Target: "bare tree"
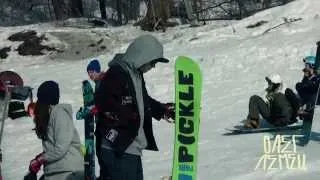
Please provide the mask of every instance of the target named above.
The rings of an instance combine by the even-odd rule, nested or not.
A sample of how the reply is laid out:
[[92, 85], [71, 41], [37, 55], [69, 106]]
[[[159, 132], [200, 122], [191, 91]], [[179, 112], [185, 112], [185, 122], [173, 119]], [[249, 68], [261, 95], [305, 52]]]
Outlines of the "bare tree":
[[271, 0], [262, 0], [262, 5], [263, 9], [270, 8], [271, 2]]
[[172, 2], [172, 0], [147, 0], [147, 12], [145, 17], [141, 21], [136, 24], [140, 25], [143, 30], [152, 31], [158, 30], [162, 29], [164, 32], [166, 27], [170, 26], [174, 26], [176, 24], [168, 22], [168, 20], [170, 16], [170, 6]]
[[82, 2], [82, 0], [70, 0], [69, 2], [70, 12], [70, 16], [73, 17], [82, 17], [84, 14]]
[[56, 20], [62, 20], [66, 19], [69, 15], [69, 8], [67, 4], [66, 4], [64, 0], [52, 0], [52, 3], [55, 16]]
[[107, 19], [106, 8], [106, 4], [105, 0], [99, 0], [99, 4], [101, 16], [102, 19]]
[[198, 13], [194, 13], [197, 12], [197, 1], [200, 1], [198, 0], [184, 0], [186, 10], [188, 19], [190, 20], [190, 25], [193, 26], [198, 26]]
[[140, 4], [140, 0], [127, 0], [126, 2], [126, 6], [128, 10], [128, 15], [127, 15], [129, 20], [137, 20], [139, 15], [140, 7], [139, 8]]
[[236, 0], [237, 5], [238, 3], [239, 11], [239, 19], [244, 18], [242, 17], [247, 17], [249, 13], [247, 9], [246, 8], [245, 3], [247, 3], [243, 1], [245, 0]]

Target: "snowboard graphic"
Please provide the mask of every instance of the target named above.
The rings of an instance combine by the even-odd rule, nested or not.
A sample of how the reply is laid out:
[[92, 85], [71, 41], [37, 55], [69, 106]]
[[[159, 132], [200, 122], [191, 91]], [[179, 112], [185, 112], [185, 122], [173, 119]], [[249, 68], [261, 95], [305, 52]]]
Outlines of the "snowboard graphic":
[[89, 81], [87, 80], [86, 80], [82, 82], [82, 89], [84, 106], [77, 113], [76, 118], [77, 120], [84, 119], [85, 141], [85, 153], [84, 158], [85, 176], [85, 180], [95, 180], [95, 156], [94, 135], [94, 116], [91, 112], [91, 110], [94, 105], [94, 92], [92, 87]]
[[175, 64], [175, 129], [174, 152], [173, 159], [172, 180], [195, 180], [197, 176], [198, 143], [199, 137], [200, 111], [201, 99], [202, 77], [201, 72], [198, 64], [191, 59], [186, 57], [178, 57]]

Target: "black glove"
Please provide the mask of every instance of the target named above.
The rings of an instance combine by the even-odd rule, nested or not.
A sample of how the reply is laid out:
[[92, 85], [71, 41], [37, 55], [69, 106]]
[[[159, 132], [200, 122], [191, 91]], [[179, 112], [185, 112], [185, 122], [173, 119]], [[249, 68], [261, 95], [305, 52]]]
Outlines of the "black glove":
[[175, 104], [173, 103], [166, 103], [168, 104], [164, 104], [165, 111], [164, 115], [164, 119], [169, 122], [172, 123], [175, 121], [170, 121], [169, 119], [175, 120]]

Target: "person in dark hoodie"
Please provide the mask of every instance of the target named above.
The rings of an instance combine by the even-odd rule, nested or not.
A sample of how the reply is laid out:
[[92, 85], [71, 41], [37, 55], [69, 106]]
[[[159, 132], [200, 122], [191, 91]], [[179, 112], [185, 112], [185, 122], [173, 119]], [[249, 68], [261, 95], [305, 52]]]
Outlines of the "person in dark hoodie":
[[37, 100], [34, 112], [35, 131], [37, 135], [42, 141], [43, 152], [39, 153], [35, 158], [30, 161], [29, 171], [36, 175], [43, 165], [44, 167], [44, 180], [74, 180], [83, 179], [84, 164], [80, 149], [80, 140], [79, 135], [73, 123], [72, 112], [72, 107], [68, 104], [59, 104], [60, 93], [58, 84], [53, 81], [44, 81], [39, 87], [37, 93]]
[[143, 74], [154, 68], [158, 62], [167, 63], [170, 61], [163, 57], [163, 46], [157, 39], [149, 35], [144, 35], [135, 39], [129, 46], [124, 54], [117, 54], [109, 64], [109, 68], [101, 82], [100, 86], [95, 95], [95, 101], [99, 117], [99, 123], [96, 128], [103, 136], [101, 150], [101, 154], [104, 166], [103, 170], [103, 174], [110, 175], [112, 180], [143, 180], [143, 171], [141, 159], [143, 149], [157, 151], [158, 149], [153, 135], [152, 122], [152, 117], [158, 120], [163, 119], [169, 120], [174, 118], [174, 103], [163, 104], [150, 97], [147, 92], [144, 79]]
[[[317, 93], [320, 80], [320, 78], [317, 74], [314, 68], [315, 68], [315, 61], [316, 57], [312, 56], [308, 56], [303, 59], [305, 66], [302, 71], [304, 72], [302, 81], [297, 83], [296, 86], [296, 90], [300, 98], [301, 102], [301, 107], [299, 113], [301, 114], [306, 109], [312, 109], [312, 107], [316, 98]], [[307, 107], [303, 107], [304, 105], [309, 106]]]

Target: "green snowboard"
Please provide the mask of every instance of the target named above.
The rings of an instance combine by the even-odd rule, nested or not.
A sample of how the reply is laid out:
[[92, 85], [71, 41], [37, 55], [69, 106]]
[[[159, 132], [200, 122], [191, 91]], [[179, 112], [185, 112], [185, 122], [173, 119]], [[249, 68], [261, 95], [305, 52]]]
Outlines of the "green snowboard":
[[178, 57], [175, 64], [175, 107], [176, 111], [175, 118], [175, 129], [174, 152], [173, 159], [172, 180], [195, 180], [197, 176], [198, 143], [199, 137], [200, 111], [201, 99], [202, 77], [200, 69], [198, 64], [191, 59], [186, 57]]

